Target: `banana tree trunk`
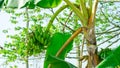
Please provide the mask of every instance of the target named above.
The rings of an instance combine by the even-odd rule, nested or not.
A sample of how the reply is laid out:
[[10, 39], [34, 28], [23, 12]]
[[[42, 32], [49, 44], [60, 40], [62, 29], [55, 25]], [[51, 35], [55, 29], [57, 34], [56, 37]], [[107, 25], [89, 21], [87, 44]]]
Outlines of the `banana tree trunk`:
[[89, 55], [88, 59], [88, 63], [87, 68], [94, 68], [98, 65], [99, 61], [99, 58], [97, 52], [98, 54], [97, 49], [97, 45], [95, 33], [95, 17], [98, 3], [98, 0], [94, 0], [93, 7], [92, 8], [92, 12], [88, 20], [88, 22], [86, 30], [84, 30], [84, 34], [86, 39], [87, 46], [87, 50]]
[[88, 64], [86, 68], [95, 68], [95, 66], [97, 66], [99, 62], [99, 59], [97, 53], [98, 53], [97, 50], [97, 45], [96, 40], [95, 31], [94, 24], [89, 24], [87, 28], [84, 30], [84, 34], [86, 39], [87, 46], [88, 56], [89, 54], [88, 60]]

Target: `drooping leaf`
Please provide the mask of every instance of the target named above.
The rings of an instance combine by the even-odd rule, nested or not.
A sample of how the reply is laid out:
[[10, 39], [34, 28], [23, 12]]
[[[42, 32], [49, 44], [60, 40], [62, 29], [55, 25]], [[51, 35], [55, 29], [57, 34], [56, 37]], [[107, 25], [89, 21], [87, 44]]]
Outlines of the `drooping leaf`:
[[[55, 56], [58, 51], [66, 41], [71, 35], [72, 34], [67, 33], [55, 33], [51, 39], [51, 42], [47, 49], [46, 55], [47, 56], [45, 57], [49, 59], [48, 55], [52, 55]], [[71, 44], [74, 42], [70, 42], [68, 46], [62, 51], [62, 53], [58, 56], [59, 58], [64, 60], [68, 52], [72, 49], [73, 45]], [[47, 68], [48, 67], [48, 63], [45, 62], [48, 60], [45, 60], [44, 64], [44, 68]]]
[[28, 7], [26, 8], [33, 9], [35, 7], [34, 0], [19, 0], [19, 8]]
[[4, 2], [6, 7], [11, 8], [18, 8], [18, 3], [19, 5], [18, 0], [5, 0]]
[[26, 7], [30, 9], [31, 9], [35, 8], [35, 4], [36, 5], [43, 8], [53, 8], [59, 5], [62, 1], [63, 0], [0, 0], [0, 6], [1, 8], [3, 3], [4, 3], [6, 7], [11, 8], [22, 8]]
[[120, 56], [119, 58], [120, 54], [120, 46], [114, 50], [113, 53], [112, 52], [110, 56], [109, 56], [100, 63], [96, 68], [118, 68], [116, 67], [120, 66]]
[[45, 8], [53, 8], [57, 6], [61, 3], [62, 0], [36, 0], [35, 4], [40, 7]]
[[4, 0], [0, 0], [0, 9], [2, 7]]
[[[27, 7], [27, 8], [32, 9], [35, 7], [34, 0], [4, 0], [4, 3], [7, 8], [24, 8], [24, 7]], [[2, 2], [0, 2], [1, 4]], [[0, 4], [0, 5], [2, 5]]]
[[72, 64], [61, 59], [54, 56], [49, 55], [47, 59], [46, 59], [48, 64], [51, 64], [51, 68], [78, 68]]

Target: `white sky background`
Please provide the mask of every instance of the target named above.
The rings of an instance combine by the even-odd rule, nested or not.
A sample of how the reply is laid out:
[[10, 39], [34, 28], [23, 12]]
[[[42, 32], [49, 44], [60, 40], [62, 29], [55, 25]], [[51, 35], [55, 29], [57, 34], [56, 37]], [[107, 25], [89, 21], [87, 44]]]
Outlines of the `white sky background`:
[[[5, 41], [12, 41], [10, 39], [6, 38], [6, 35], [13, 35], [17, 33], [18, 32], [14, 30], [14, 27], [19, 26], [25, 26], [25, 22], [24, 24], [21, 19], [23, 18], [19, 18], [19, 22], [16, 24], [12, 24], [10, 21], [10, 14], [7, 13], [3, 11], [0, 11], [0, 46], [4, 46]], [[3, 33], [3, 30], [8, 30], [8, 33]]]
[[3, 46], [5, 41], [7, 40], [6, 37], [6, 36], [2, 31], [2, 30], [7, 29], [11, 27], [11, 23], [9, 23], [10, 16], [8, 14], [1, 11], [0, 14], [0, 46]]

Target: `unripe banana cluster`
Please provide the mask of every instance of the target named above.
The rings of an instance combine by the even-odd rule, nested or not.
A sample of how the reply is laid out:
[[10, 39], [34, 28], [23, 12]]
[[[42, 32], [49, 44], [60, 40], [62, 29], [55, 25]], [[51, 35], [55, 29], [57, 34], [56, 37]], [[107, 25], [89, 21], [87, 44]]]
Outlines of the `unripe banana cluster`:
[[51, 33], [47, 32], [44, 31], [42, 26], [40, 25], [36, 25], [35, 27], [34, 25], [32, 31], [29, 35], [29, 42], [31, 46], [31, 44], [34, 45], [34, 49], [32, 48], [30, 48], [34, 50], [35, 49], [42, 51], [46, 49], [50, 42], [50, 34]]

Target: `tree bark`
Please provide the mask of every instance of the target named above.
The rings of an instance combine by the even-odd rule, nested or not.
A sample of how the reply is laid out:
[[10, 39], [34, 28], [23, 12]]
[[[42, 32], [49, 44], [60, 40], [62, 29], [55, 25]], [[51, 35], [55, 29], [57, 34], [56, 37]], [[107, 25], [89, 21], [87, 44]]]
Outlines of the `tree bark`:
[[97, 50], [97, 45], [96, 41], [95, 30], [94, 25], [92, 26], [88, 26], [88, 27], [85, 31], [84, 29], [84, 34], [86, 39], [87, 45], [87, 49], [89, 57], [88, 58], [88, 64], [86, 68], [95, 68], [95, 66], [97, 66], [99, 62], [98, 54], [96, 53], [98, 53]]
[[26, 68], [29, 68], [29, 66], [28, 55], [26, 58]]

